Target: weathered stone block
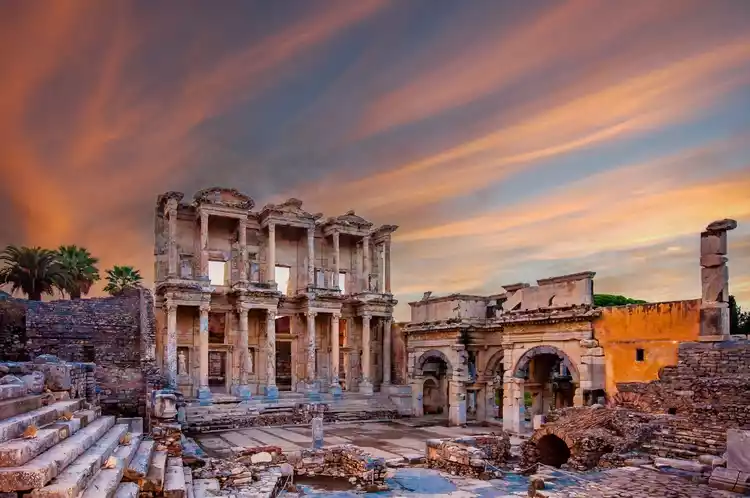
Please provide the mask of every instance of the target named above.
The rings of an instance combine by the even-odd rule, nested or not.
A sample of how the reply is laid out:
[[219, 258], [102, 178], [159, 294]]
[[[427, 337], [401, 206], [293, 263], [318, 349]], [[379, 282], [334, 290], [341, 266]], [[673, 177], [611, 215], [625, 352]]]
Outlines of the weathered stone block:
[[727, 432], [727, 468], [750, 473], [750, 430], [729, 429]]
[[713, 232], [701, 232], [701, 246], [700, 250], [701, 255], [708, 255], [710, 254], [727, 255], [727, 236], [726, 232], [719, 233]]
[[700, 310], [700, 336], [728, 336], [730, 330], [729, 315], [729, 308], [725, 306], [718, 306], [716, 307], [705, 307]]
[[727, 266], [718, 266], [720, 267], [701, 268], [702, 298], [704, 302], [728, 302], [728, 286], [729, 278]]

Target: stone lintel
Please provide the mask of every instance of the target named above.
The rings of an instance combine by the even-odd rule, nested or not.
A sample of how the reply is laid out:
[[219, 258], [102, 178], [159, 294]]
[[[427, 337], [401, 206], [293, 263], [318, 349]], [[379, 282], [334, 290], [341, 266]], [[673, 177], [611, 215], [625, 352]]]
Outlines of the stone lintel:
[[584, 272], [552, 277], [544, 279], [538, 279], [536, 283], [540, 286], [552, 284], [556, 283], [571, 282], [594, 278], [596, 272], [592, 271], [584, 271]]

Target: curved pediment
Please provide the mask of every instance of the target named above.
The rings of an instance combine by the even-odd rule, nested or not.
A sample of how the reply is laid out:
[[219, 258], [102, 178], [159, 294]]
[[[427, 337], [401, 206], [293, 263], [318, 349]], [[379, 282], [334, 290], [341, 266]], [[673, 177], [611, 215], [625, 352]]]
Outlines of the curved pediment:
[[216, 205], [238, 209], [247, 210], [251, 209], [255, 206], [253, 199], [235, 189], [219, 187], [212, 187], [197, 192], [194, 197], [194, 204], [197, 205], [205, 204]]
[[316, 220], [323, 216], [321, 213], [312, 214], [302, 209], [302, 201], [295, 198], [291, 198], [279, 204], [267, 204], [262, 210], [260, 214], [262, 219], [271, 216], [278, 217], [284, 219], [301, 221], [314, 224]]
[[372, 227], [373, 223], [356, 214], [354, 210], [349, 210], [344, 214], [336, 217], [332, 217], [327, 220], [326, 224], [338, 224], [338, 225], [354, 227], [361, 229], [368, 229]]

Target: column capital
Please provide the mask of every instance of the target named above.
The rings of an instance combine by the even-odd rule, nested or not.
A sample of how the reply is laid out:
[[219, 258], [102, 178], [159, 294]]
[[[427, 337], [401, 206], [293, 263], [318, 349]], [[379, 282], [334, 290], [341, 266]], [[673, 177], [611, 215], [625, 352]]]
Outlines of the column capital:
[[267, 228], [269, 232], [271, 232], [275, 231], [275, 223], [271, 221], [270, 220], [267, 224]]
[[267, 314], [267, 318], [270, 320], [275, 320], [277, 315], [277, 311], [272, 309], [268, 309], [266, 310]]
[[163, 306], [167, 311], [168, 312], [176, 311], [177, 307], [177, 304], [171, 299], [166, 299], [164, 302]]
[[342, 316], [342, 314], [337, 312], [333, 312], [335, 313], [332, 313], [332, 318], [335, 320], [340, 320]]
[[201, 224], [205, 224], [208, 222], [209, 214], [206, 212], [201, 210], [200, 215]]
[[364, 312], [360, 314], [363, 320], [365, 319], [369, 321], [372, 317], [372, 313], [370, 312]]
[[202, 313], [206, 312], [206, 313], [210, 311], [211, 307], [210, 308], [210, 303], [201, 303], [199, 306], [200, 312]]
[[308, 318], [317, 316], [318, 312], [314, 311], [306, 311], [305, 314]]
[[249, 313], [249, 309], [241, 306], [236, 306], [235, 309], [236, 312], [241, 315], [243, 314], [246, 315]]

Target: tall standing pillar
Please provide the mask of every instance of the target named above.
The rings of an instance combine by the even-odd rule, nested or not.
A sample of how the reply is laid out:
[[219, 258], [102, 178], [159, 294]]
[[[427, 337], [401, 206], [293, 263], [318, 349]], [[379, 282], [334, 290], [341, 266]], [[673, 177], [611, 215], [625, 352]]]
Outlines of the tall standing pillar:
[[251, 391], [249, 386], [250, 366], [250, 355], [248, 343], [248, 318], [249, 310], [241, 307], [237, 309], [239, 316], [239, 338], [237, 346], [239, 350], [239, 384], [235, 389], [235, 395], [245, 400], [251, 399]]
[[206, 212], [201, 212], [200, 217], [200, 276], [205, 279], [209, 279], [208, 246], [208, 224], [209, 216]]
[[266, 375], [267, 379], [265, 393], [267, 399], [272, 400], [278, 399], [279, 395], [276, 383], [276, 327], [275, 323], [276, 317], [276, 310], [267, 309], [266, 328]]
[[727, 340], [730, 336], [729, 281], [727, 262], [727, 231], [735, 229], [737, 225], [736, 220], [726, 219], [710, 223], [701, 235], [701, 254], [700, 258], [702, 291], [702, 297], [700, 315], [700, 328], [699, 337], [701, 341]]
[[340, 323], [341, 314], [337, 313], [333, 313], [331, 319], [331, 329], [330, 333], [331, 337], [331, 359], [330, 363], [331, 373], [331, 385], [330, 390], [335, 398], [341, 397], [342, 393], [339, 376], [340, 368], [340, 352], [339, 345]]
[[340, 290], [340, 284], [339, 280], [340, 276], [340, 238], [339, 234], [336, 230], [332, 235], [333, 239], [333, 251], [334, 249], [333, 258], [333, 287]]
[[165, 362], [167, 377], [168, 387], [172, 389], [177, 389], [177, 306], [172, 300], [166, 300], [165, 305], [167, 313], [167, 332], [165, 352]]
[[177, 201], [173, 199], [170, 199], [167, 204], [168, 224], [168, 276], [177, 276], [178, 272], [177, 232]]
[[371, 271], [370, 266], [370, 259], [369, 236], [365, 236], [363, 239], [363, 278], [366, 292], [370, 292], [370, 275]]
[[316, 287], [315, 276], [315, 266], [314, 243], [314, 228], [307, 228], [307, 236], [308, 258], [308, 266], [307, 270], [308, 274], [308, 286], [312, 287]]
[[370, 325], [371, 315], [367, 314], [362, 314], [362, 380], [359, 385], [359, 392], [363, 394], [370, 395], [373, 393], [373, 389], [371, 377], [372, 370], [371, 339], [371, 330]]
[[379, 247], [379, 263], [378, 261], [379, 269], [378, 292], [381, 293], [386, 293], [386, 248], [385, 243], [381, 243]]
[[240, 253], [240, 268], [239, 275], [240, 281], [245, 282], [248, 280], [248, 263], [247, 240], [247, 221], [244, 219], [240, 219], [238, 228], [239, 234], [238, 238]]
[[268, 223], [268, 237], [267, 260], [268, 267], [267, 270], [267, 279], [269, 283], [276, 284], [275, 275], [275, 268], [276, 264], [275, 255], [275, 225], [272, 223]]
[[391, 360], [392, 356], [391, 335], [391, 328], [392, 320], [390, 317], [383, 320], [383, 352], [382, 356], [383, 360], [383, 370], [382, 387], [388, 387], [391, 383]]
[[198, 397], [201, 401], [201, 404], [210, 404], [211, 400], [211, 393], [208, 384], [209, 354], [208, 347], [209, 340], [208, 335], [209, 314], [210, 306], [208, 303], [201, 303], [200, 308], [199, 335], [199, 384]]
[[306, 386], [306, 390], [309, 397], [313, 399], [320, 397], [320, 389], [317, 383], [316, 376], [316, 339], [315, 318], [317, 313], [313, 311], [307, 311], [307, 329]]

